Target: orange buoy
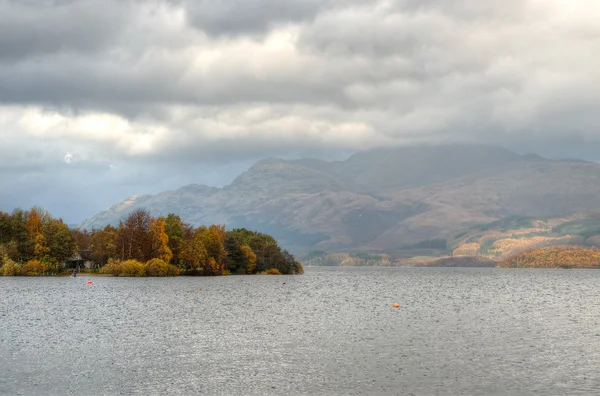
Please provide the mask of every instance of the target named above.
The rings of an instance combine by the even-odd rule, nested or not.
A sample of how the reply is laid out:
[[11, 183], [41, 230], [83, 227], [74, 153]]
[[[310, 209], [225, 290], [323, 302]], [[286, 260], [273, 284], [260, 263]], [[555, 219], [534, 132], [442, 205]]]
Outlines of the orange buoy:
[[204, 288], [199, 288], [200, 291], [204, 290], [202, 289]]
[[397, 303], [394, 303], [393, 306], [393, 308], [398, 308], [401, 306]]
[[90, 281], [89, 279], [87, 282], [88, 285], [91, 285], [92, 283], [91, 279]]

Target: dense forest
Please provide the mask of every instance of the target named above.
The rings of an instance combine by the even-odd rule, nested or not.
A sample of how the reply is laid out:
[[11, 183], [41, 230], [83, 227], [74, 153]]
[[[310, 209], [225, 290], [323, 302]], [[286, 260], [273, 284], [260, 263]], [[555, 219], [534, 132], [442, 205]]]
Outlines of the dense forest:
[[304, 272], [302, 266], [289, 252], [280, 248], [274, 238], [269, 235], [243, 229], [226, 230], [225, 226], [215, 225], [194, 228], [174, 214], [156, 218], [143, 208], [134, 211], [116, 227], [109, 225], [101, 229], [85, 230], [71, 229], [60, 219], [56, 219], [45, 210], [35, 207], [27, 211], [17, 209], [10, 213], [0, 212], [0, 276], [58, 274], [65, 271], [64, 264], [78, 252], [85, 252], [94, 269], [106, 274], [125, 276], [208, 275], [247, 274], [265, 273], [274, 274], [296, 274]]

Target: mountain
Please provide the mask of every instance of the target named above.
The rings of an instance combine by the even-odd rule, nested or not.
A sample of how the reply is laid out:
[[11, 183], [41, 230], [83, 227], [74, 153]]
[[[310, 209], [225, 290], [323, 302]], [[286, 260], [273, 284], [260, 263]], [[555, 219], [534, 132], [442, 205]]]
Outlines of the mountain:
[[192, 224], [226, 224], [228, 228], [245, 227], [267, 232], [277, 238], [282, 245], [295, 252], [317, 249], [321, 250], [376, 251], [395, 250], [425, 241], [445, 238], [458, 230], [494, 222], [510, 216], [548, 217], [600, 209], [600, 164], [566, 160], [554, 161], [535, 155], [520, 155], [500, 147], [467, 145], [447, 145], [443, 146], [418, 146], [372, 150], [358, 153], [343, 161], [329, 162], [311, 159], [290, 160], [268, 159], [257, 163], [224, 188], [191, 185], [158, 194], [132, 197], [83, 222], [79, 227], [88, 228], [116, 224], [134, 209], [144, 207], [157, 216], [174, 212]]

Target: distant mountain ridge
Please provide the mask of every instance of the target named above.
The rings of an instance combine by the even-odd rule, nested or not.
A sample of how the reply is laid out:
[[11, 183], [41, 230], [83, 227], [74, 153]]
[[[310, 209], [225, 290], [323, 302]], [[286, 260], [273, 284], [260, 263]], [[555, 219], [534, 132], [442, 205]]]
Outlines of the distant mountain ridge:
[[154, 195], [139, 195], [117, 204], [83, 222], [79, 227], [88, 228], [115, 225], [133, 210], [144, 206], [155, 216], [175, 213], [191, 224], [226, 224], [228, 228], [244, 227], [270, 233], [284, 246], [297, 253], [311, 249], [334, 250], [393, 250], [422, 241], [442, 238], [457, 230], [488, 223], [510, 216], [555, 216], [600, 208], [600, 164], [579, 161], [554, 161], [535, 155], [520, 155], [500, 147], [468, 145], [446, 145], [442, 146], [417, 146], [379, 149], [356, 153], [344, 161], [329, 162], [311, 159], [288, 160], [268, 159], [260, 161], [238, 176], [230, 185], [220, 188], [192, 185]]

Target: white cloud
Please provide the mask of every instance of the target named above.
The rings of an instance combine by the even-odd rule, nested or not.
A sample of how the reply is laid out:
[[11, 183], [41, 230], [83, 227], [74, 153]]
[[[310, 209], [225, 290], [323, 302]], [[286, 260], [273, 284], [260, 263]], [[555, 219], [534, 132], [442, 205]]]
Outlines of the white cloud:
[[[595, 110], [600, 99], [600, 53], [596, 50], [600, 33], [600, 4], [594, 0], [553, 1], [533, 0], [443, 0], [410, 0], [363, 2], [345, 0], [276, 2], [269, 0], [253, 0], [245, 3], [169, 1], [135, 2], [83, 0], [64, 2], [0, 2], [0, 166], [12, 169], [1, 181], [10, 182], [20, 173], [43, 172], [46, 176], [66, 181], [76, 169], [103, 169], [126, 180], [146, 180], [131, 169], [150, 175], [156, 167], [176, 168], [242, 161], [263, 156], [282, 156], [314, 150], [349, 151], [376, 146], [428, 141], [477, 141], [518, 146], [520, 142], [542, 140], [563, 147], [565, 139], [584, 144], [600, 143], [600, 114]], [[197, 181], [199, 173], [193, 173], [189, 181]], [[65, 151], [73, 156], [67, 162]]]

